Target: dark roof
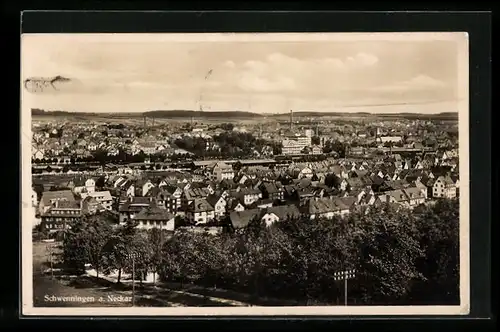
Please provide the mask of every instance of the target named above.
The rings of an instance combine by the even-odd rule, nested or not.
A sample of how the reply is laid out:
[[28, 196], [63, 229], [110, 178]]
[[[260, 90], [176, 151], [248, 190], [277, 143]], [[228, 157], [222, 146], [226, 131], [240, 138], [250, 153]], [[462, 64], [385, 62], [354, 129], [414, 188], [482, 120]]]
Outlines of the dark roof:
[[159, 208], [154, 207], [150, 208], [145, 208], [140, 211], [135, 217], [134, 219], [137, 220], [162, 220], [160, 221], [170, 220], [174, 218], [174, 215], [170, 213], [167, 210]]
[[264, 182], [266, 183], [263, 183], [264, 188], [269, 194], [278, 193], [282, 191], [283, 191], [283, 187], [280, 182], [273, 182], [275, 183], [268, 182]]
[[193, 212], [202, 212], [213, 211], [214, 209], [206, 199], [201, 198], [199, 199], [195, 199], [192, 206]]
[[211, 194], [213, 195], [208, 195], [206, 198], [206, 200], [210, 205], [214, 207], [220, 199], [221, 197], [221, 195], [217, 194]]
[[274, 214], [281, 220], [287, 219], [290, 218], [296, 218], [300, 217], [300, 213], [296, 205], [284, 205], [282, 206], [275, 206], [267, 208], [265, 213], [267, 214], [270, 213]]
[[49, 191], [43, 192], [41, 199], [41, 200], [45, 206], [46, 204], [46, 206], [51, 204], [51, 200], [60, 200], [75, 201], [75, 197], [73, 195], [72, 191], [68, 190], [64, 190], [62, 191]]
[[349, 209], [349, 207], [342, 202], [339, 198], [332, 198], [328, 197], [330, 198], [313, 199], [309, 201], [309, 207], [308, 212], [311, 214], [320, 214], [330, 212], [332, 212]]
[[243, 228], [247, 226], [252, 220], [260, 216], [262, 212], [260, 209], [249, 209], [251, 210], [237, 211], [232, 211], [229, 215], [231, 223], [234, 228]]

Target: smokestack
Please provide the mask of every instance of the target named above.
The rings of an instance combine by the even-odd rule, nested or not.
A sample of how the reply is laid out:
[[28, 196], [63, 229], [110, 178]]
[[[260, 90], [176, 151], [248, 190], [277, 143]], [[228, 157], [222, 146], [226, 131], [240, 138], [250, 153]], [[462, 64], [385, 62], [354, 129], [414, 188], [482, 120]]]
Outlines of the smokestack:
[[146, 128], [146, 117], [144, 117], [143, 120], [143, 127]]
[[294, 129], [293, 128], [293, 110], [290, 110], [290, 130]]

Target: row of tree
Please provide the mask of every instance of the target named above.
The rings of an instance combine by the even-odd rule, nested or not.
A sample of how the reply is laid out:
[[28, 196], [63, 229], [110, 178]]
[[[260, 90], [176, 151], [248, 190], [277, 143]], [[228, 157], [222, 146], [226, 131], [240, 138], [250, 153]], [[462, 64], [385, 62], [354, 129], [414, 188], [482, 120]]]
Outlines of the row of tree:
[[457, 200], [443, 200], [430, 207], [422, 206], [415, 210], [394, 210], [387, 206], [372, 209], [368, 214], [354, 213], [345, 218], [330, 220], [300, 218], [276, 223], [268, 227], [256, 220], [244, 229], [224, 233], [218, 236], [177, 231], [170, 238], [156, 230], [145, 232], [139, 231], [131, 224], [113, 228], [101, 217], [92, 217], [81, 222], [70, 230], [64, 240], [64, 259], [67, 266], [82, 270], [85, 263], [90, 263], [99, 273], [108, 273], [112, 269], [128, 272], [131, 262], [130, 254], [136, 253], [136, 266], [138, 273], [158, 272], [162, 280], [244, 291], [257, 296], [269, 296], [292, 299], [304, 303], [336, 303], [343, 298], [343, 284], [333, 279], [335, 273], [355, 268], [355, 278], [349, 281], [348, 299], [350, 303], [365, 304], [455, 304], [459, 302], [459, 225], [458, 204]]

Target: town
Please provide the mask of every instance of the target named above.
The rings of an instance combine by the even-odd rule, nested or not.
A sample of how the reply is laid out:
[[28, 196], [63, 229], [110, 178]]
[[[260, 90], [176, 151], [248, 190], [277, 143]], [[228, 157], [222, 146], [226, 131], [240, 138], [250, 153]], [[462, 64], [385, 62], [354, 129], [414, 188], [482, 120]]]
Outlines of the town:
[[270, 223], [298, 214], [314, 218], [347, 214], [351, 211], [383, 203], [388, 203], [410, 209], [421, 204], [427, 204], [441, 198], [454, 198], [459, 194], [457, 122], [441, 121], [402, 120], [344, 124], [317, 123], [310, 127], [301, 119], [295, 120], [291, 110], [289, 123], [268, 124], [265, 132], [261, 123], [250, 127], [237, 127], [230, 123], [207, 126], [179, 123], [177, 127], [164, 125], [142, 125], [126, 126], [122, 124], [62, 123], [52, 122], [47, 126], [34, 122], [32, 151], [34, 220], [50, 232], [57, 232], [84, 214], [106, 211], [121, 223], [134, 218], [142, 228], [161, 227], [173, 231], [179, 225], [220, 231], [226, 225], [243, 228], [255, 216]]
[[[385, 246], [368, 228], [357, 223], [360, 219], [381, 217], [387, 223], [399, 221], [396, 226], [371, 224], [385, 234], [387, 227], [401, 227], [394, 230], [395, 241], [403, 241], [397, 258], [378, 257], [383, 261], [398, 260], [397, 266], [411, 266], [408, 270], [375, 273], [399, 274], [397, 281], [376, 286], [396, 294], [376, 298], [378, 290], [368, 291], [362, 287], [376, 282], [358, 277], [350, 298], [344, 293], [345, 303], [360, 301], [370, 295], [364, 303], [384, 303], [410, 293], [427, 294], [421, 289], [432, 289], [425, 283], [412, 287], [422, 267], [418, 264], [423, 246], [429, 255], [437, 255], [426, 241], [430, 220], [439, 232], [458, 231], [457, 203], [459, 195], [458, 119], [367, 116], [333, 118], [300, 116], [291, 111], [288, 115], [275, 118], [240, 120], [142, 118], [109, 120], [47, 119], [34, 117], [32, 129], [32, 200], [33, 240], [52, 239], [63, 244], [63, 261], [83, 271], [121, 284], [131, 269], [129, 247], [146, 257], [131, 270], [141, 271], [140, 283], [147, 283], [150, 274], [156, 282], [189, 282], [205, 288], [212, 283], [258, 295], [263, 292], [279, 297], [307, 298], [307, 305], [319, 299], [331, 304], [343, 297], [341, 287], [318, 296], [298, 275], [293, 277], [294, 292], [280, 283], [298, 272], [292, 265], [277, 274], [260, 277], [265, 262], [270, 270], [292, 263], [281, 256], [289, 250], [302, 250], [292, 255], [300, 262], [301, 255], [314, 256], [333, 250], [338, 253], [321, 258], [332, 274], [348, 263], [361, 271], [361, 264], [373, 264], [368, 259], [372, 254], [359, 252], [368, 242], [377, 250]], [[268, 249], [280, 254], [281, 260], [269, 262], [269, 255], [251, 246], [254, 241], [264, 241], [261, 235], [254, 235], [255, 223], [269, 230]], [[448, 289], [456, 286], [458, 275], [452, 272], [446, 288], [432, 275], [435, 285], [455, 301], [458, 291]], [[316, 227], [323, 230], [321, 234], [303, 238], [309, 249], [298, 243], [296, 249], [286, 249]], [[307, 281], [322, 290], [328, 280], [314, 273]], [[252, 249], [258, 262], [245, 274], [240, 271], [248, 262]], [[349, 243], [339, 249], [337, 240], [320, 240], [328, 234], [338, 239], [350, 238]], [[86, 246], [99, 257], [88, 253], [77, 259], [78, 246]], [[455, 233], [443, 235], [443, 239], [434, 239], [456, 244]], [[237, 238], [242, 241], [247, 256], [240, 256]], [[457, 258], [441, 253], [452, 260], [445, 266], [453, 270]], [[421, 233], [417, 236], [410, 231], [415, 225]], [[407, 248], [414, 241], [427, 244]], [[276, 235], [273, 224], [286, 236]], [[357, 227], [361, 227], [365, 235], [360, 239]], [[136, 234], [146, 234], [146, 243]], [[124, 247], [117, 246], [118, 237]], [[408, 261], [398, 262], [409, 255]], [[350, 226], [342, 226], [345, 220]]]

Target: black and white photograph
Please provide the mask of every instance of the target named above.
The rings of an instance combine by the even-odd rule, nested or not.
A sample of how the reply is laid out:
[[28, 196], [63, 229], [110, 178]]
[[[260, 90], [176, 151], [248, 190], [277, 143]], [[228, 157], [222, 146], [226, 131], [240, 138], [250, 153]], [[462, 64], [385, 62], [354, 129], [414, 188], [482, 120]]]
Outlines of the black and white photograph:
[[468, 35], [462, 32], [410, 33], [273, 33], [49, 34], [22, 34], [21, 45], [22, 246], [22, 312], [26, 315], [174, 315], [453, 315], [469, 313], [469, 159]]

